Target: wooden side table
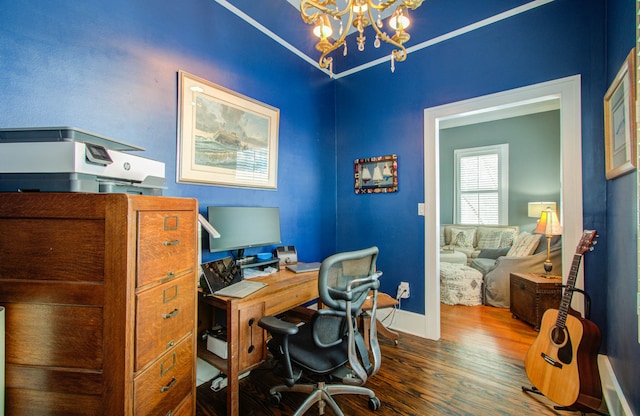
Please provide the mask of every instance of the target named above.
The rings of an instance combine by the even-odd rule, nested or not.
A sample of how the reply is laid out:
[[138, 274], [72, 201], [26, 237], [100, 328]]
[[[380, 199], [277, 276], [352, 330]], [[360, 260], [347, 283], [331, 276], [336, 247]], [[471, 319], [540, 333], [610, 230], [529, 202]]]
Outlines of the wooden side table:
[[551, 308], [558, 309], [562, 298], [562, 280], [560, 276], [556, 278], [546, 278], [534, 273], [510, 273], [510, 310], [514, 318], [518, 318], [532, 325], [535, 331], [539, 331], [542, 316], [546, 310]]

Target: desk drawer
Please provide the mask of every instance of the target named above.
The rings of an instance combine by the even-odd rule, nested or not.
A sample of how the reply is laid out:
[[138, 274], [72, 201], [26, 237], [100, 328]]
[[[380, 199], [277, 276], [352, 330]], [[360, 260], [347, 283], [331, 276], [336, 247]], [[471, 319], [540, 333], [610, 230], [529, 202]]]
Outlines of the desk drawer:
[[141, 211], [138, 217], [138, 232], [137, 287], [184, 273], [193, 269], [195, 262], [196, 246], [195, 248], [196, 237], [195, 218], [191, 211]]
[[193, 378], [193, 340], [191, 336], [181, 342], [173, 349], [159, 359], [150, 367], [136, 377], [134, 383], [135, 415], [165, 415], [178, 407], [191, 392], [195, 382]]
[[186, 334], [195, 329], [195, 293], [192, 273], [182, 277], [145, 291], [137, 295], [136, 310], [136, 350], [135, 371], [138, 371], [148, 363], [173, 346], [181, 338]]

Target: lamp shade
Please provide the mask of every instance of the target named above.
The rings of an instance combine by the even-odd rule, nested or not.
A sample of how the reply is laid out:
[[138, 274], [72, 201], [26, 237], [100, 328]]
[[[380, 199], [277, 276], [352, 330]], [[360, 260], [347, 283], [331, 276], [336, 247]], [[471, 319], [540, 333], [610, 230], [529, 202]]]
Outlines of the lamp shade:
[[537, 234], [543, 234], [548, 237], [562, 234], [562, 228], [559, 221], [556, 211], [550, 209], [546, 209], [541, 212], [540, 219], [537, 226], [533, 232]]
[[548, 208], [554, 211], [558, 210], [557, 209], [556, 202], [528, 202], [528, 217], [535, 218], [540, 218], [542, 211]]

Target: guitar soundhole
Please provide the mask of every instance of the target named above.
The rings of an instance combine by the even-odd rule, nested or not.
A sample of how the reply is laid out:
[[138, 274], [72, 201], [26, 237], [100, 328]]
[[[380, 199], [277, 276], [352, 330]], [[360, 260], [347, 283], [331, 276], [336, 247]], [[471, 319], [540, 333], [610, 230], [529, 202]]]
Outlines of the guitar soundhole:
[[551, 339], [554, 344], [558, 345], [562, 345], [565, 341], [566, 338], [565, 333], [563, 329], [556, 326], [552, 329], [551, 334]]

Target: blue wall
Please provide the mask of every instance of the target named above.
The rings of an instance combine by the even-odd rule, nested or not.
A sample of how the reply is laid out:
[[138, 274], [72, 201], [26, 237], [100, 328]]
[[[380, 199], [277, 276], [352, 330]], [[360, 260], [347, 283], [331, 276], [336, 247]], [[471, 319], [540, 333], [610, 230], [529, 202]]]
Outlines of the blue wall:
[[[0, 27], [0, 54], [2, 65], [0, 73], [0, 127], [73, 126], [142, 146], [148, 150], [143, 155], [166, 163], [167, 188], [165, 195], [196, 197], [204, 214], [207, 205], [279, 206], [281, 210], [283, 244], [296, 244], [302, 261], [319, 260], [335, 251], [335, 135], [332, 122], [328, 124], [318, 108], [333, 111], [333, 88], [331, 80], [211, 0], [197, 0], [177, 3], [169, 0], [146, 0], [82, 1], [44, 1], [16, 2], [2, 0], [3, 21]], [[278, 178], [277, 191], [176, 184], [177, 70], [183, 70], [280, 109]]]
[[[636, 313], [636, 294], [638, 281], [637, 236], [637, 174], [634, 172], [607, 182], [606, 230], [610, 237], [608, 245], [609, 257], [606, 274], [608, 290], [607, 294], [608, 314], [606, 327], [601, 327], [603, 334], [608, 340], [608, 356], [627, 399], [631, 403], [634, 414], [640, 414], [640, 375], [637, 370], [640, 359], [640, 344], [638, 344], [638, 317]], [[607, 3], [607, 32], [606, 75], [607, 85], [611, 83], [628, 54], [635, 44], [635, 2], [631, 0], [612, 0]]]

